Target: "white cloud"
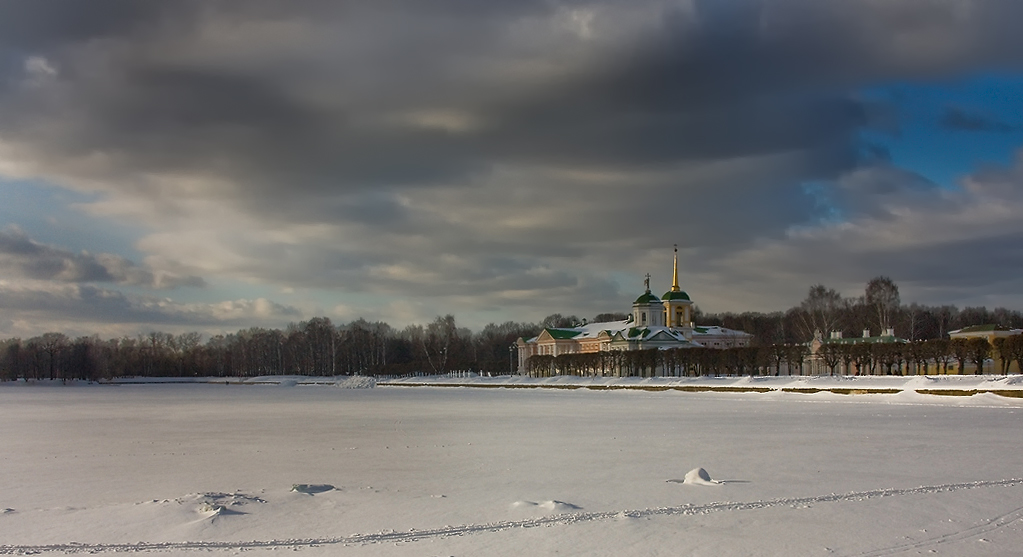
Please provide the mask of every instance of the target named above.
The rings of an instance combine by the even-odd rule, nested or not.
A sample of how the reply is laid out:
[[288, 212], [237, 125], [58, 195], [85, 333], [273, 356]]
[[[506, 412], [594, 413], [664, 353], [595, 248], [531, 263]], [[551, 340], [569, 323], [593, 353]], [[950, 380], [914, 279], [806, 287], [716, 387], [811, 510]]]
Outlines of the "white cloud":
[[44, 79], [58, 76], [58, 71], [48, 59], [42, 56], [30, 56], [24, 60], [24, 70], [29, 76], [30, 80], [37, 83]]

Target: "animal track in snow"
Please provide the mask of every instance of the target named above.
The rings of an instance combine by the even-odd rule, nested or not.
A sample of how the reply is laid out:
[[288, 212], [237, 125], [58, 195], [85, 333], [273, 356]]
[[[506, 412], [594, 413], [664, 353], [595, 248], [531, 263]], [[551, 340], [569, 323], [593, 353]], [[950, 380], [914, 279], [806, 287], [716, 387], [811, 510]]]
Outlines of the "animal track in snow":
[[[880, 557], [902, 553], [915, 549], [921, 549], [929, 547], [935, 547], [952, 542], [965, 540], [974, 536], [990, 532], [1006, 526], [1018, 520], [1023, 519], [1023, 506], [1014, 510], [981, 523], [961, 530], [933, 537], [855, 554], [851, 557]], [[989, 541], [982, 538], [976, 541], [985, 542]]]

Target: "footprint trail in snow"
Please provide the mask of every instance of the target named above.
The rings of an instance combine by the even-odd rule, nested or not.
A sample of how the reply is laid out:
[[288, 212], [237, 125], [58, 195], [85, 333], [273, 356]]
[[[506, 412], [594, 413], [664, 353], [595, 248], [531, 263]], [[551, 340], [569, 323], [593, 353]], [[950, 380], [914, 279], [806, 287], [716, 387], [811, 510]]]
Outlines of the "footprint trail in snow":
[[[1023, 484], [1023, 478], [923, 486], [906, 489], [883, 489], [806, 497], [777, 499], [743, 502], [719, 502], [695, 505], [690, 504], [628, 511], [574, 512], [517, 520], [452, 526], [400, 532], [394, 531], [323, 538], [239, 541], [204, 541], [113, 543], [75, 543], [36, 545], [0, 545], [0, 555], [22, 555], [48, 553], [83, 553], [272, 548], [295, 548], [312, 546], [393, 543], [407, 543], [428, 539], [481, 534], [519, 528], [529, 528], [641, 517], [702, 515], [719, 512], [754, 510], [777, 507], [852, 501], [923, 494], [943, 493], [964, 490], [997, 487], [1010, 487]], [[1023, 509], [1018, 509], [971, 529], [981, 532], [1000, 527], [1023, 518]], [[860, 557], [875, 557], [917, 547], [911, 544], [904, 546], [860, 554]], [[936, 540], [926, 540], [924, 544], [933, 544]]]

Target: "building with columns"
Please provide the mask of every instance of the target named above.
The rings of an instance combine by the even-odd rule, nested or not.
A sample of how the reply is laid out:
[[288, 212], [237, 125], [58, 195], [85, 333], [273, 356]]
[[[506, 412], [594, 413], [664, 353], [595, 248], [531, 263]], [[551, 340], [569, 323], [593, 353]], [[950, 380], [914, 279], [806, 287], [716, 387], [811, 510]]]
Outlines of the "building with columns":
[[693, 303], [688, 293], [680, 289], [678, 278], [678, 254], [675, 246], [672, 287], [661, 298], [651, 292], [649, 273], [644, 280], [645, 292], [633, 302], [631, 315], [626, 320], [600, 323], [584, 323], [568, 328], [546, 328], [536, 337], [517, 340], [519, 374], [526, 372], [525, 361], [535, 355], [557, 356], [564, 354], [587, 353], [614, 350], [637, 350], [705, 347], [719, 349], [748, 346], [753, 337], [748, 333], [716, 326], [701, 327], [692, 323]]

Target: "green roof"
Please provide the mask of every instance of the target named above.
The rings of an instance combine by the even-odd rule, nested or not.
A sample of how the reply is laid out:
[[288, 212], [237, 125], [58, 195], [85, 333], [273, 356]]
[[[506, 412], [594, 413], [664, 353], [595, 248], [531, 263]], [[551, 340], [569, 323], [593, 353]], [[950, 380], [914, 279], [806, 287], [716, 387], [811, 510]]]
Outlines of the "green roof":
[[641, 328], [631, 327], [628, 332], [628, 338], [631, 338], [639, 336], [641, 337], [646, 335], [649, 330], [648, 328]]
[[1010, 330], [1009, 328], [994, 324], [986, 324], [984, 325], [976, 325], [967, 327], [953, 332], [958, 333], [968, 333], [983, 332], [1006, 331]]
[[662, 301], [656, 296], [648, 291], [638, 298], [637, 298], [634, 304], [659, 303]]
[[669, 291], [662, 296], [662, 300], [668, 301], [671, 300], [682, 300], [691, 301], [689, 295], [684, 291]]
[[581, 332], [572, 330], [550, 328], [546, 328], [545, 331], [547, 331], [549, 335], [555, 339], [570, 339], [581, 334]]

